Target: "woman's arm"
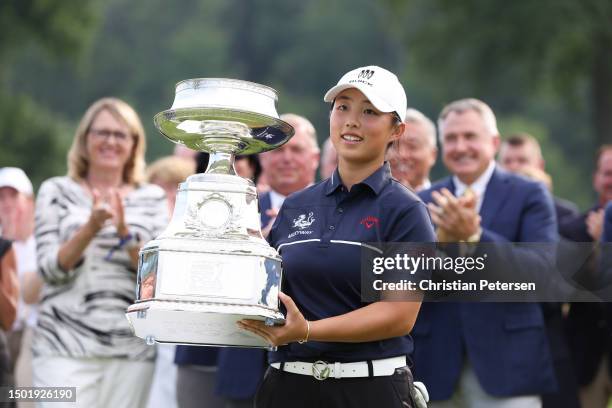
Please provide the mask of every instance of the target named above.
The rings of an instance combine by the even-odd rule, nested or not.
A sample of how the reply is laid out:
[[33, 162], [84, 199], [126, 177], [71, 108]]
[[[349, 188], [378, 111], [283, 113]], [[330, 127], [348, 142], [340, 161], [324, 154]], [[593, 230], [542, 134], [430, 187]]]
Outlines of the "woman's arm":
[[75, 267], [81, 258], [85, 250], [91, 242], [101, 227], [96, 221], [90, 218], [88, 222], [78, 229], [76, 233], [67, 241], [61, 245], [58, 254], [58, 266], [65, 271], [68, 271]]
[[106, 220], [112, 216], [111, 210], [100, 201], [98, 195], [94, 193], [94, 204], [88, 222], [76, 231], [73, 236], [65, 242], [61, 242], [60, 231], [60, 212], [63, 205], [61, 198], [63, 194], [61, 185], [57, 180], [51, 179], [41, 185], [36, 202], [36, 222], [35, 231], [37, 247], [37, 255], [39, 271], [44, 280], [50, 283], [62, 282], [69, 278], [71, 271], [80, 260], [85, 250], [95, 235], [101, 228]]
[[14, 251], [12, 248], [7, 251], [0, 261], [0, 323], [3, 329], [6, 331], [10, 330], [16, 317], [19, 291], [18, 281], [16, 269], [16, 260]]
[[[113, 202], [114, 210], [116, 215], [115, 219], [117, 231], [121, 240], [131, 235], [125, 219], [125, 211], [122, 197], [119, 191], [115, 191], [113, 197]], [[138, 265], [139, 251], [142, 246], [141, 244], [137, 245], [132, 245], [127, 247], [127, 251], [131, 266], [137, 268]], [[135, 240], [134, 236], [130, 239]]]
[[345, 314], [306, 323], [306, 320], [290, 297], [280, 292], [279, 296], [287, 310], [286, 322], [284, 326], [266, 326], [264, 322], [253, 320], [242, 320], [238, 323], [240, 327], [260, 336], [267, 340], [270, 344], [276, 346], [306, 339], [310, 341], [343, 342], [368, 342], [407, 335], [414, 325], [421, 303], [417, 301], [378, 301]]
[[130, 263], [133, 268], [138, 268], [139, 252], [142, 247], [142, 245], [137, 245], [139, 246], [134, 246], [127, 249], [130, 260]]
[[[127, 251], [129, 256], [132, 267], [137, 268], [139, 259], [139, 251], [147, 242], [156, 238], [165, 230], [169, 222], [169, 213], [166, 195], [164, 191], [157, 186], [149, 185], [147, 196], [147, 208], [151, 216], [147, 219], [146, 228], [140, 228], [136, 229], [137, 233], [129, 230], [129, 225], [125, 219], [123, 204], [117, 206], [118, 221], [117, 228], [120, 236], [126, 236], [129, 234], [133, 235], [132, 239], [136, 240], [136, 245], [132, 244], [127, 247]], [[116, 203], [120, 203], [118, 195]]]

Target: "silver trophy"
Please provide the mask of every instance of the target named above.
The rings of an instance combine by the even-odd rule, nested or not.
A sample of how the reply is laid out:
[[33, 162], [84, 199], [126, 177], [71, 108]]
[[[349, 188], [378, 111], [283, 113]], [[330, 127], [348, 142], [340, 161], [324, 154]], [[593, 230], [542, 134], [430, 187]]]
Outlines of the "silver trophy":
[[269, 325], [284, 323], [284, 318], [279, 309], [278, 295], [281, 282], [281, 260], [277, 252], [262, 238], [255, 185], [234, 173], [234, 158], [235, 154], [253, 154], [273, 149], [285, 143], [294, 133], [294, 128], [279, 119], [274, 105], [277, 99], [276, 90], [255, 83], [229, 79], [191, 79], [177, 83], [174, 103], [170, 109], [155, 115], [154, 122], [160, 132], [170, 140], [196, 150], [211, 153], [206, 173], [191, 176], [179, 186], [175, 208], [169, 225], [160, 236], [146, 244], [140, 252], [137, 281], [137, 301], [127, 309], [126, 315], [135, 334], [148, 342], [253, 347], [268, 347], [262, 338], [238, 328], [235, 321], [245, 318], [263, 320]]

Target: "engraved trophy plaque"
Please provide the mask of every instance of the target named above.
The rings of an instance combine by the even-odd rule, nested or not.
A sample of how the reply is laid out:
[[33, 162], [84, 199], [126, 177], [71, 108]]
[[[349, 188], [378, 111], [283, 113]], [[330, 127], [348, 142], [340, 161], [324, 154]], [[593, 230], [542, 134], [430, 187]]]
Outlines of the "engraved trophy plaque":
[[278, 295], [281, 281], [281, 260], [278, 253], [262, 238], [255, 185], [250, 181], [236, 175], [233, 167], [235, 154], [253, 154], [273, 149], [285, 143], [294, 133], [293, 127], [279, 119], [275, 107], [276, 91], [263, 85], [233, 79], [191, 79], [177, 83], [174, 103], [170, 109], [155, 115], [154, 122], [160, 132], [169, 139], [192, 149], [211, 153], [206, 173], [191, 176], [179, 186], [175, 209], [168, 227], [160, 236], [146, 244], [140, 251], [137, 281], [137, 301], [127, 309], [126, 315], [135, 334], [148, 342], [249, 347], [269, 347], [263, 339], [236, 326], [236, 321], [243, 318], [263, 320], [270, 325], [284, 323], [284, 318], [279, 309]]

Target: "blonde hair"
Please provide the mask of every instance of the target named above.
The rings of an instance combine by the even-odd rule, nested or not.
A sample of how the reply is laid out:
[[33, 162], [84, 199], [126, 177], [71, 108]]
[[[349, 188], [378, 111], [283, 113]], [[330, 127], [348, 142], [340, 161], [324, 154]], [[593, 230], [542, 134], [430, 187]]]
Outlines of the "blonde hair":
[[150, 183], [160, 182], [178, 184], [184, 181], [189, 176], [194, 174], [196, 169], [196, 165], [194, 160], [176, 156], [167, 156], [157, 160], [148, 166], [146, 173], [147, 175], [147, 181]]
[[90, 163], [87, 151], [87, 136], [93, 122], [98, 114], [105, 110], [118, 120], [127, 126], [134, 141], [131, 154], [123, 170], [123, 182], [134, 185], [144, 182], [145, 156], [146, 142], [144, 129], [138, 115], [130, 105], [117, 98], [108, 97], [100, 99], [92, 104], [85, 113], [78, 126], [68, 154], [68, 176], [77, 181], [85, 179], [89, 170]]

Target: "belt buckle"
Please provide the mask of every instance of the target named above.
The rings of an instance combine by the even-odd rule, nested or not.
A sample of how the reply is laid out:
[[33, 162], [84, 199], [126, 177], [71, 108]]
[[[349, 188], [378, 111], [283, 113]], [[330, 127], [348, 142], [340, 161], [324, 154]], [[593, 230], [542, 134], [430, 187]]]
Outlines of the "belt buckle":
[[314, 378], [320, 381], [322, 381], [328, 378], [331, 370], [329, 365], [327, 362], [320, 360], [316, 361], [312, 364], [312, 374]]

